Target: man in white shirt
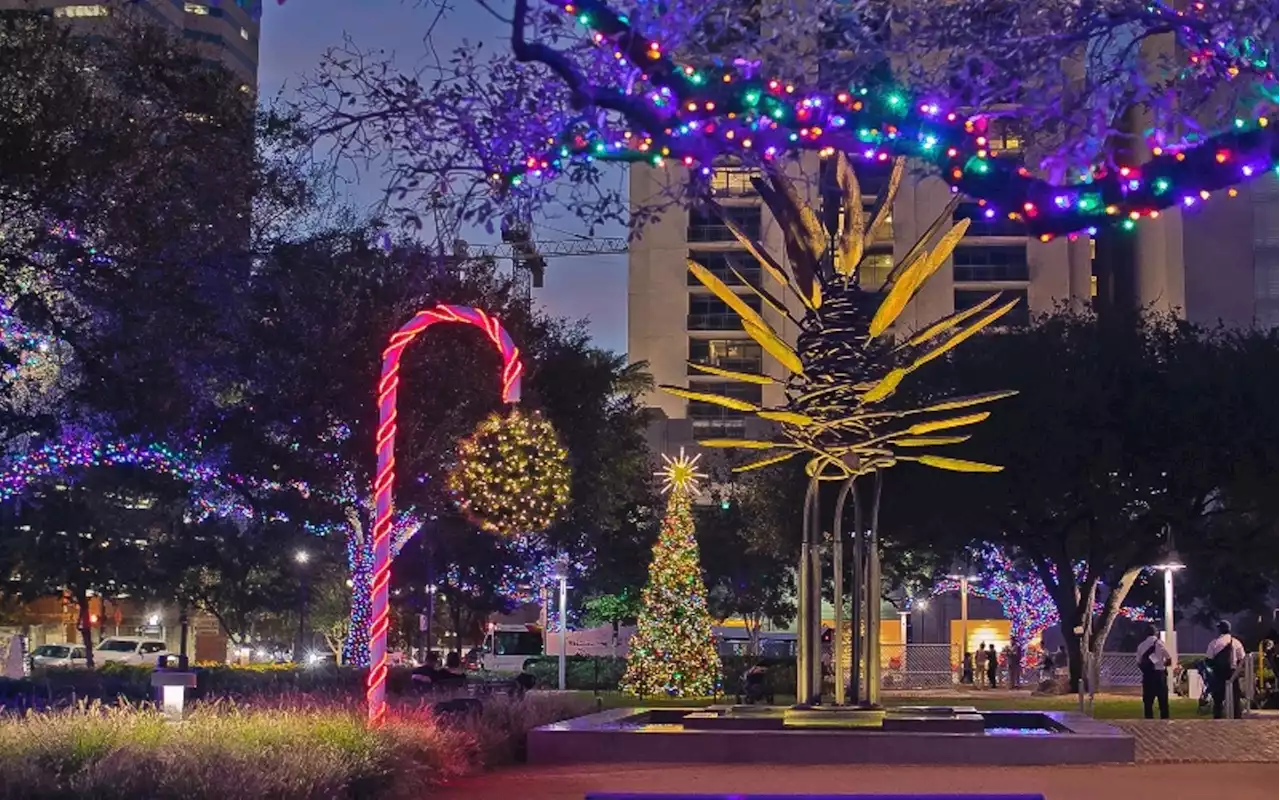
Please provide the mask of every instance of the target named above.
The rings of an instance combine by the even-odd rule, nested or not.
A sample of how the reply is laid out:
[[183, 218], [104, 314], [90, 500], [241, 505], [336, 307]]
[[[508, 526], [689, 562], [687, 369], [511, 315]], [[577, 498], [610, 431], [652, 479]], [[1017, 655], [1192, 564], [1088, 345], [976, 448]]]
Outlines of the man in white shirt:
[[1239, 672], [1245, 658], [1245, 652], [1242, 644], [1231, 633], [1231, 624], [1225, 620], [1218, 623], [1219, 636], [1210, 642], [1206, 652], [1206, 656], [1211, 666], [1210, 681], [1210, 690], [1213, 700], [1213, 715], [1215, 719], [1223, 719], [1226, 715], [1225, 703], [1229, 687], [1231, 691], [1231, 715], [1238, 719], [1243, 717], [1243, 695]]
[[1169, 719], [1168, 676], [1167, 670], [1172, 663], [1171, 657], [1163, 642], [1159, 639], [1156, 628], [1149, 624], [1146, 629], [1146, 637], [1139, 645], [1136, 651], [1137, 662], [1141, 672], [1144, 714], [1145, 719], [1153, 719], [1153, 704], [1158, 704], [1161, 719]]

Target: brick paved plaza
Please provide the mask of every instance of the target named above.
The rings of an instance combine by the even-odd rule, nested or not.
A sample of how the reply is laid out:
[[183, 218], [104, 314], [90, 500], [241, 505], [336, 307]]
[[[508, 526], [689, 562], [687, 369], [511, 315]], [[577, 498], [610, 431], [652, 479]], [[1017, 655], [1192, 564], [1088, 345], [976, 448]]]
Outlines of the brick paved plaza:
[[811, 793], [896, 793], [911, 797], [911, 793], [992, 793], [1039, 792], [1049, 800], [1272, 800], [1277, 797], [1277, 764], [1149, 764], [1129, 766], [989, 768], [903, 767], [873, 766], [829, 767], [698, 765], [618, 765], [598, 765], [504, 770], [461, 781], [442, 789], [437, 797], [449, 800], [581, 800], [591, 791], [794, 794]]

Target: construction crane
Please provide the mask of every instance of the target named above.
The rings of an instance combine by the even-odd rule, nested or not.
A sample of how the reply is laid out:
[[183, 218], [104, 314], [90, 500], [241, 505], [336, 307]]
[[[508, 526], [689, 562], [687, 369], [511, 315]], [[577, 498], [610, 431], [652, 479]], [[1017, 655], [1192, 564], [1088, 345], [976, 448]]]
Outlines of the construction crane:
[[627, 238], [586, 238], [534, 243], [527, 227], [515, 226], [502, 230], [503, 243], [473, 245], [462, 241], [455, 243], [454, 254], [461, 257], [507, 259], [513, 261], [517, 272], [527, 275], [533, 288], [542, 288], [547, 258], [577, 256], [617, 254], [626, 253], [628, 249]]

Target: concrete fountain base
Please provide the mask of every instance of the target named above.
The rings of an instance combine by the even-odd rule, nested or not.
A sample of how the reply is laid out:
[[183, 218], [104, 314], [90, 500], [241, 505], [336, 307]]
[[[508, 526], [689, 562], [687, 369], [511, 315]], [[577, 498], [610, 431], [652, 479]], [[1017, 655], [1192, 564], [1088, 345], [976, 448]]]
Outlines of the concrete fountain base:
[[1134, 742], [1130, 734], [1081, 714], [1060, 712], [979, 712], [971, 708], [912, 707], [873, 711], [832, 708], [795, 709], [723, 706], [702, 709], [638, 708], [615, 709], [539, 728], [529, 733], [528, 752], [530, 764], [627, 763], [925, 764], [1024, 765], [1133, 763]]

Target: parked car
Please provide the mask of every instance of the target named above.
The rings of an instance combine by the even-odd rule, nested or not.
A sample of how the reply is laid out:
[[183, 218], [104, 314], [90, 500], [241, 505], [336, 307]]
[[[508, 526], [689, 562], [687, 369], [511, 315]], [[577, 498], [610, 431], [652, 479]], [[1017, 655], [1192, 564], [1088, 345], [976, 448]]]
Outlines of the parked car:
[[70, 643], [43, 644], [30, 653], [30, 667], [35, 668], [83, 668], [87, 666], [86, 655], [84, 646]]
[[142, 637], [115, 636], [104, 639], [95, 648], [95, 658], [99, 663], [114, 662], [154, 666], [159, 658], [168, 655], [167, 646], [163, 641]]

